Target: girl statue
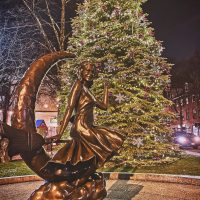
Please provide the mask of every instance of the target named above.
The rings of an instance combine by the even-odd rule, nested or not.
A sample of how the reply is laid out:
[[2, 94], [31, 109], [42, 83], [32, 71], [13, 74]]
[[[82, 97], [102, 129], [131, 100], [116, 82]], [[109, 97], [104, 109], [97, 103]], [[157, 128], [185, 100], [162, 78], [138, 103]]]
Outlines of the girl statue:
[[[57, 53], [47, 55], [32, 64], [19, 85], [18, 103], [16, 108], [14, 125], [10, 126], [0, 122], [0, 138], [7, 138], [9, 141], [8, 152], [9, 156], [20, 154], [28, 166], [35, 171], [38, 175], [46, 180], [46, 183], [34, 192], [30, 198], [31, 200], [56, 199], [95, 199], [102, 199], [106, 196], [105, 181], [101, 173], [96, 173], [96, 169], [100, 167], [114, 155], [121, 146], [127, 134], [118, 132], [114, 130], [103, 127], [95, 126], [93, 123], [94, 119], [93, 114], [94, 107], [106, 110], [108, 106], [108, 84], [104, 83], [104, 90], [103, 101], [98, 101], [90, 91], [95, 73], [95, 66], [89, 62], [83, 62], [80, 67], [80, 72], [77, 79], [71, 89], [68, 100], [66, 111], [57, 137], [56, 140], [61, 138], [69, 122], [73, 122], [70, 132], [71, 139], [51, 158], [42, 147], [45, 143], [44, 138], [36, 132], [34, 124], [34, 114], [35, 96], [38, 90], [41, 81], [46, 72], [49, 68], [49, 61], [60, 56], [72, 56], [67, 53]], [[76, 114], [72, 117], [72, 113]]]
[[114, 155], [121, 146], [124, 140], [126, 135], [110, 129], [103, 127], [95, 126], [93, 123], [94, 119], [93, 114], [93, 109], [95, 106], [101, 109], [106, 110], [108, 106], [108, 85], [106, 82], [104, 85], [104, 94], [102, 102], [97, 100], [90, 91], [90, 87], [92, 86], [95, 73], [95, 66], [88, 62], [83, 62], [80, 67], [79, 76], [72, 87], [68, 100], [66, 111], [62, 122], [58, 136], [61, 137], [67, 126], [72, 116], [73, 111], [74, 113], [72, 125], [70, 132], [71, 140], [62, 147], [46, 165], [42, 169], [44, 173], [54, 173], [57, 177], [62, 179], [64, 177], [71, 182], [75, 181], [74, 182], [75, 185], [79, 185], [85, 182], [88, 178], [90, 176], [95, 173], [96, 169], [100, 167]]

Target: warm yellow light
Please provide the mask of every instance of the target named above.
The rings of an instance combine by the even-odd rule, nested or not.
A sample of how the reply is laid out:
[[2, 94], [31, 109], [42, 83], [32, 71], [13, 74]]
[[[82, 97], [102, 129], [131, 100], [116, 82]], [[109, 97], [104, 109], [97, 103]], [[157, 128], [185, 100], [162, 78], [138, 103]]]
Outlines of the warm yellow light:
[[48, 108], [48, 104], [44, 104], [43, 108], [44, 106], [44, 108]]

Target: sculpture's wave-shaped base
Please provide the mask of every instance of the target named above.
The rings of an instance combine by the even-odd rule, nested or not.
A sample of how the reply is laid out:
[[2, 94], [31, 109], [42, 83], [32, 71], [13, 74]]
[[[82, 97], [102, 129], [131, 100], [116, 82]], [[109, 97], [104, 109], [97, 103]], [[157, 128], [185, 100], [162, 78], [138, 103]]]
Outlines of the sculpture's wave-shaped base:
[[105, 187], [106, 185], [104, 178], [102, 173], [95, 173], [94, 175], [89, 178], [87, 182], [82, 185], [77, 187], [71, 184], [66, 181], [54, 182], [47, 182], [41, 186], [35, 191], [34, 191], [29, 199], [30, 200], [50, 200], [48, 199], [57, 200], [73, 200], [77, 199], [82, 200], [101, 200], [105, 198], [107, 194]]

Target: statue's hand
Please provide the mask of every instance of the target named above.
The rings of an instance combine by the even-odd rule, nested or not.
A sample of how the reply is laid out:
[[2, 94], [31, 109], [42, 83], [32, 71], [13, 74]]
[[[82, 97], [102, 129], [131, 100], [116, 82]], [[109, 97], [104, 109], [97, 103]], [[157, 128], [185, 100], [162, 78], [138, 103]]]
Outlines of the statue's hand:
[[51, 137], [47, 138], [46, 139], [47, 144], [48, 143], [52, 143], [57, 141], [61, 139], [61, 136], [58, 134]]
[[58, 135], [55, 135], [53, 139], [58, 140], [62, 139], [61, 138], [61, 134], [56, 134]]

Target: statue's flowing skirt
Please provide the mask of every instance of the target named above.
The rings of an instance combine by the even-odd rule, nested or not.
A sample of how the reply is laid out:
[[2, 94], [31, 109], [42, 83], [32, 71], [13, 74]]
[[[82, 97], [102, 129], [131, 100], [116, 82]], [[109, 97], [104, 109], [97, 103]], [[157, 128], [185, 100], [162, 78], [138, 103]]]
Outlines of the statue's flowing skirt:
[[48, 164], [50, 165], [54, 163], [63, 164], [77, 165], [79, 163], [93, 159], [95, 159], [97, 169], [99, 167], [100, 167], [109, 159], [116, 153], [123, 143], [124, 140], [126, 135], [113, 130], [102, 127], [98, 127], [94, 126], [92, 127], [91, 127], [86, 130], [82, 127], [84, 129], [77, 131], [72, 129], [72, 134], [70, 135], [75, 136], [59, 150]]

